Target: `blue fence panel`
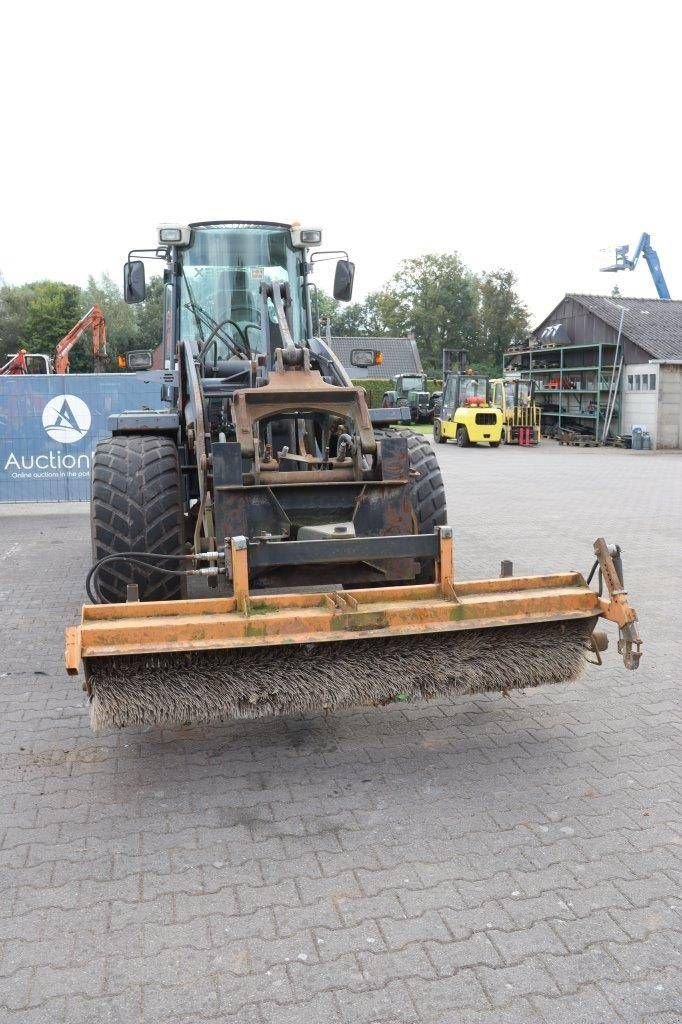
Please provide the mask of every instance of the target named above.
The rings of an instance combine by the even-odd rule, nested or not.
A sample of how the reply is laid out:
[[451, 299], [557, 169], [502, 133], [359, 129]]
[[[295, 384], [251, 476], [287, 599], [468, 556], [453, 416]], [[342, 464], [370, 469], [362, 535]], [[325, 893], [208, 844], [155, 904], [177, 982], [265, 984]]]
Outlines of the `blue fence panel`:
[[0, 376], [0, 502], [35, 501], [88, 501], [90, 496], [90, 469], [93, 452], [98, 440], [110, 434], [107, 419], [111, 413], [144, 408], [159, 409], [164, 407], [160, 400], [160, 383], [158, 377], [141, 374], [70, 374], [62, 375]]

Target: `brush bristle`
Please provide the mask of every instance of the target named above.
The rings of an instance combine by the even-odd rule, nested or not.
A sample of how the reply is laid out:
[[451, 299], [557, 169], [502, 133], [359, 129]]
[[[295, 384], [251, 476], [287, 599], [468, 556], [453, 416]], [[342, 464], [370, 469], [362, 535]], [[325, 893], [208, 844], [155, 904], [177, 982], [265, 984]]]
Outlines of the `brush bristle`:
[[412, 700], [524, 688], [573, 680], [579, 676], [585, 663], [585, 648], [595, 620], [581, 620], [559, 623], [316, 644], [262, 647], [245, 649], [91, 659], [87, 667], [92, 691], [91, 724], [94, 731], [131, 726], [154, 725], [165, 727], [221, 723], [236, 718], [256, 718], [388, 703], [396, 699]]

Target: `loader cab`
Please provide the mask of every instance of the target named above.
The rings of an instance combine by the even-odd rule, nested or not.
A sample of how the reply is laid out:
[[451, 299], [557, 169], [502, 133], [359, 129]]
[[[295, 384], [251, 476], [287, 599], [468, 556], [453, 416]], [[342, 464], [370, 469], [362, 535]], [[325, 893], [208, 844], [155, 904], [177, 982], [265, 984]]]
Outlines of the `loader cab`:
[[[276, 349], [312, 345], [324, 364], [324, 373], [346, 387], [350, 382], [342, 366], [324, 343], [313, 336], [310, 274], [313, 260], [339, 257], [339, 253], [310, 252], [310, 248], [321, 245], [322, 231], [278, 222], [214, 221], [184, 225], [172, 224], [160, 225], [157, 249], [132, 250], [124, 269], [124, 299], [131, 304], [144, 301], [146, 293], [144, 259], [165, 260], [163, 345], [165, 369], [174, 370], [180, 349], [189, 346], [197, 363], [198, 375], [205, 381], [220, 379], [226, 392], [249, 383], [246, 379], [251, 373], [251, 387], [273, 367]], [[344, 252], [345, 259], [337, 259], [333, 293], [336, 300], [350, 301], [355, 267]], [[274, 306], [282, 300], [279, 314]]]
[[[304, 267], [303, 252], [294, 248], [289, 227], [284, 225], [270, 224], [205, 223], [191, 226], [190, 244], [179, 250], [180, 265], [174, 292], [168, 296], [177, 306], [177, 324], [175, 342], [189, 340], [202, 351], [202, 360], [206, 375], [221, 374], [225, 364], [234, 359], [249, 359], [265, 353], [264, 334], [262, 327], [261, 285], [267, 281], [286, 284], [290, 298], [288, 318], [291, 335], [295, 342], [303, 341], [307, 335], [306, 312], [303, 300]], [[276, 325], [277, 319], [272, 300], [265, 303], [270, 325]]]

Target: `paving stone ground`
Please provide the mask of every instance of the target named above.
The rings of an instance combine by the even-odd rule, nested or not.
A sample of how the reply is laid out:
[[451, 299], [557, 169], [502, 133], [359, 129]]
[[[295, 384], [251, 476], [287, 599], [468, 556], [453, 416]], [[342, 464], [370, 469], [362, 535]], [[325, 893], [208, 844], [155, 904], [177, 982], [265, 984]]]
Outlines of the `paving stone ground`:
[[91, 735], [79, 684], [62, 670], [62, 628], [76, 619], [89, 557], [88, 522], [83, 507], [0, 508], [0, 601], [3, 610], [0, 669], [0, 1021], [9, 1022], [228, 1024], [387, 1024], [610, 1024], [616, 1022], [671, 1024], [682, 1019], [680, 952], [682, 858], [680, 733], [682, 457], [673, 454], [561, 449], [549, 442], [539, 450], [439, 448], [457, 540], [457, 572], [468, 577], [496, 575], [501, 558], [513, 558], [517, 573], [589, 567], [592, 540], [601, 533], [622, 543], [629, 591], [639, 610], [646, 652], [639, 673], [625, 672], [612, 646], [603, 669], [590, 669], [581, 683], [539, 689], [507, 699], [495, 696], [204, 729]]

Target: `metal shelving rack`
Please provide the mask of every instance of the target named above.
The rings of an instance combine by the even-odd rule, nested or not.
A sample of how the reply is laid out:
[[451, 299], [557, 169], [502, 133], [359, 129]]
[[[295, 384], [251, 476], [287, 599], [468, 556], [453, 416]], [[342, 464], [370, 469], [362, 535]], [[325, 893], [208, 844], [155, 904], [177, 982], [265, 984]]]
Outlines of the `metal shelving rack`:
[[[536, 384], [536, 399], [541, 408], [541, 424], [544, 432], [555, 433], [560, 429], [578, 429], [587, 436], [587, 429], [596, 442], [600, 440], [611, 390], [615, 387], [613, 369], [617, 356], [615, 343], [594, 342], [565, 345], [536, 346], [510, 351], [503, 356], [504, 376], [520, 374], [522, 378], [533, 380]], [[617, 397], [610, 429], [615, 433], [620, 432], [620, 403]], [[549, 381], [558, 382], [558, 386], [549, 387]], [[565, 385], [576, 382], [576, 387]]]

